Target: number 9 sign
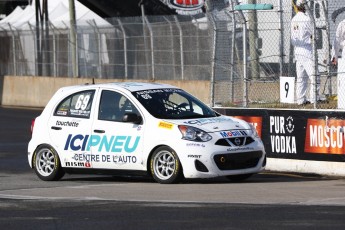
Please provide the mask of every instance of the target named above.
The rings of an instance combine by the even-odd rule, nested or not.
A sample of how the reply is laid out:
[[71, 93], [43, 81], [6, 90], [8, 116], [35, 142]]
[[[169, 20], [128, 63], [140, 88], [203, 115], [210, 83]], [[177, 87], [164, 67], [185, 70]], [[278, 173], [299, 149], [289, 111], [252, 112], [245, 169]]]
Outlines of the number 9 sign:
[[295, 78], [293, 77], [280, 77], [280, 102], [283, 103], [295, 103], [294, 100], [294, 96], [295, 92], [294, 87], [295, 89]]

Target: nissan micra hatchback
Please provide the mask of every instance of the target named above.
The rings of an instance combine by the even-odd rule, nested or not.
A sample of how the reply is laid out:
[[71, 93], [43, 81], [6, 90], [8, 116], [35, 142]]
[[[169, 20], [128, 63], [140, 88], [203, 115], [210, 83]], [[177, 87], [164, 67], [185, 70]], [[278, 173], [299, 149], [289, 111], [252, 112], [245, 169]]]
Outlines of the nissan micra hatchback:
[[243, 180], [254, 174], [263, 170], [266, 163], [266, 156], [263, 144], [254, 127], [246, 122], [241, 120], [219, 114], [188, 93], [183, 90], [167, 84], [145, 83], [109, 83], [103, 84], [63, 87], [56, 92], [44, 109], [41, 115], [34, 120], [32, 126], [32, 137], [28, 146], [28, 160], [30, 167], [34, 169], [39, 178], [46, 181], [57, 180], [63, 177], [65, 173], [100, 173], [116, 175], [144, 172], [150, 174], [158, 183], [175, 183], [184, 178], [207, 178], [225, 176], [232, 180]]

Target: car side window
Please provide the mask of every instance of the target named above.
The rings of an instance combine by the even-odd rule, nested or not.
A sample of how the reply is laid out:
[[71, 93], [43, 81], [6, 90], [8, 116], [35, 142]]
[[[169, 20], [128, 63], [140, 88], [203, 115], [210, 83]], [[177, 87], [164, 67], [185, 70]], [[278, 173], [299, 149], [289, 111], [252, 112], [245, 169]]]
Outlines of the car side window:
[[101, 96], [98, 119], [103, 120], [121, 122], [125, 113], [134, 113], [140, 116], [140, 114], [134, 105], [130, 102], [128, 98], [119, 93], [112, 91], [107, 90], [103, 90]]
[[89, 89], [89, 91], [85, 91], [79, 92], [69, 96], [66, 98], [61, 102], [60, 102], [55, 111], [54, 115], [56, 116], [77, 117], [84, 118], [88, 118], [90, 117], [93, 98], [94, 94], [94, 90], [90, 91]]

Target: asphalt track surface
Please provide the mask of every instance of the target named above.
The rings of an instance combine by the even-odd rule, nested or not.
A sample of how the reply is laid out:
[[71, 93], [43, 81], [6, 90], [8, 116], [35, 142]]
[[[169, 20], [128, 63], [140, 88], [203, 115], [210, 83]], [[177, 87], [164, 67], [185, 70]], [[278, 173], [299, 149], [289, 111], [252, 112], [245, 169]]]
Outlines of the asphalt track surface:
[[88, 175], [67, 175], [59, 182], [45, 182], [38, 179], [33, 170], [29, 168], [27, 161], [27, 144], [30, 138], [30, 121], [42, 111], [38, 109], [0, 108], [0, 229], [162, 229], [345, 229], [345, 178], [329, 178], [318, 175], [287, 174], [274, 172], [265, 172], [254, 176], [244, 183], [232, 183], [223, 178], [204, 180], [188, 180], [176, 185], [164, 185], [158, 184], [148, 177], [135, 177]]

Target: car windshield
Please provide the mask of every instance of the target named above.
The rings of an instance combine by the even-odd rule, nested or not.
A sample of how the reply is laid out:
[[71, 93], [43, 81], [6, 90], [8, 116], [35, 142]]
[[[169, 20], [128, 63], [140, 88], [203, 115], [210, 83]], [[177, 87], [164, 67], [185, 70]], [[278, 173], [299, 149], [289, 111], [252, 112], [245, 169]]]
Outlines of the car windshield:
[[164, 119], [179, 119], [202, 118], [206, 118], [218, 116], [213, 110], [197, 99], [181, 89], [168, 88], [166, 89], [157, 89], [138, 91], [132, 93], [137, 99], [146, 109], [150, 114], [157, 118]]

